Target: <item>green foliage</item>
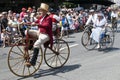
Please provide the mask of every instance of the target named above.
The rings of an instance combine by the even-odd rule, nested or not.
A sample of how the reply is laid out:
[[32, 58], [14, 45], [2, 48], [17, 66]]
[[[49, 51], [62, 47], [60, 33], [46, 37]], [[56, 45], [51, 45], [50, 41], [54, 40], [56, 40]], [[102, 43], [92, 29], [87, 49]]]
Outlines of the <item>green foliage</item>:
[[64, 2], [60, 5], [63, 6], [65, 6], [69, 8], [74, 7], [76, 7], [78, 5], [73, 3], [68, 2]]

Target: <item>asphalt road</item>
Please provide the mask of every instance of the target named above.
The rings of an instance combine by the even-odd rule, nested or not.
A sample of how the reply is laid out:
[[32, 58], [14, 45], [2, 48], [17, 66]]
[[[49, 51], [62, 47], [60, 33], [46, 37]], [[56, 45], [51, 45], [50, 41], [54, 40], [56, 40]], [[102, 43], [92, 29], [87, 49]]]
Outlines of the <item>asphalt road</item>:
[[27, 77], [25, 78], [16, 76], [12, 73], [10, 71], [7, 64], [7, 55], [9, 51], [10, 48], [9, 47], [5, 48], [0, 48], [0, 80], [120, 80], [120, 28], [118, 25], [118, 32], [115, 33], [115, 41], [113, 46], [114, 47], [108, 50], [99, 51], [97, 50], [88, 51], [82, 46], [81, 42], [81, 38], [82, 32], [77, 33], [70, 35], [70, 37], [69, 38], [65, 38], [66, 41], [68, 41], [70, 47], [70, 51], [71, 51], [70, 57], [68, 61], [62, 68], [58, 69], [52, 69], [47, 66], [43, 60], [43, 62], [40, 68], [33, 76]]

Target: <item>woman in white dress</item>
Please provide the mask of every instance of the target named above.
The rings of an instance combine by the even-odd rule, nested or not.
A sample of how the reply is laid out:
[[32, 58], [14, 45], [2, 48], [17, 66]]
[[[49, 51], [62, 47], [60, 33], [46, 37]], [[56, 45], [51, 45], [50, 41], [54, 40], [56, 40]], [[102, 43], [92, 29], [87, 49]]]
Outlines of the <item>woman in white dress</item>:
[[97, 15], [97, 19], [95, 21], [93, 25], [92, 33], [91, 33], [90, 37], [95, 40], [98, 44], [97, 48], [100, 48], [100, 44], [101, 34], [103, 34], [105, 31], [105, 25], [107, 24], [107, 20], [106, 19], [102, 13], [98, 13]]

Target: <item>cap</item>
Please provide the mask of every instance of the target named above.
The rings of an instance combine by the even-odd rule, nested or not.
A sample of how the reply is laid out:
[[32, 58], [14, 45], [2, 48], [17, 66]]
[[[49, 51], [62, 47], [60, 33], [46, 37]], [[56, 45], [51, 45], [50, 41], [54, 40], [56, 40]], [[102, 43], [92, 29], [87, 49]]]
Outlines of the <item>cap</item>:
[[92, 9], [88, 12], [94, 12], [96, 10]]

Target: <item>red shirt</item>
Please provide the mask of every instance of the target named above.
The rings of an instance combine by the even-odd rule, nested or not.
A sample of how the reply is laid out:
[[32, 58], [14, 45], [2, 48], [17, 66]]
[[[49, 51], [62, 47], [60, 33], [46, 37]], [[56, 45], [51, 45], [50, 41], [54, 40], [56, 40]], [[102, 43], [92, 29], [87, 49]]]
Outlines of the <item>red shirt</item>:
[[53, 43], [53, 39], [52, 28], [52, 20], [47, 14], [42, 21], [41, 23], [42, 16], [35, 22], [40, 25], [38, 25], [38, 26], [40, 33], [44, 33], [48, 34], [50, 38], [50, 43], [52, 48]]
[[26, 12], [21, 12], [20, 15], [21, 20], [23, 17], [24, 19], [24, 15], [26, 15]]
[[52, 22], [58, 23], [56, 22], [60, 21], [60, 17], [54, 14], [51, 14], [49, 15], [52, 20]]

